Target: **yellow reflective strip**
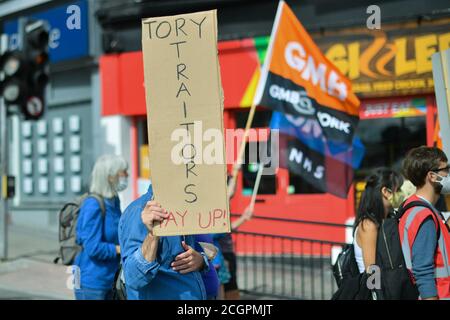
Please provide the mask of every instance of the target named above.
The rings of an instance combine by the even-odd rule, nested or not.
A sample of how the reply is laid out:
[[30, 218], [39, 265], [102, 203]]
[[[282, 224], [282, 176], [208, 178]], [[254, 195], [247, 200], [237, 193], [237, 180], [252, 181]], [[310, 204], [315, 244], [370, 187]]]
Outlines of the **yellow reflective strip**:
[[5, 175], [3, 176], [2, 177], [2, 198], [5, 199], [7, 198], [7, 176]]

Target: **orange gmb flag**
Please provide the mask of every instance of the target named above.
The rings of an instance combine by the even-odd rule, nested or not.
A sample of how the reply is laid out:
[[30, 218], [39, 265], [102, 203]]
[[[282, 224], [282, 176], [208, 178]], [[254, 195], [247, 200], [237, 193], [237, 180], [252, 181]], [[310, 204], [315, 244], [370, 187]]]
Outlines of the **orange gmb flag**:
[[264, 106], [274, 110], [300, 117], [316, 118], [320, 125], [326, 138], [351, 144], [352, 138], [359, 119], [359, 109], [360, 101], [352, 91], [350, 82], [323, 54], [306, 31], [293, 12], [284, 1], [280, 1], [278, 7], [267, 54], [253, 104]]
[[441, 136], [440, 125], [439, 120], [437, 117], [436, 120], [434, 135], [433, 140], [434, 146], [439, 148], [442, 149], [443, 149], [442, 137]]

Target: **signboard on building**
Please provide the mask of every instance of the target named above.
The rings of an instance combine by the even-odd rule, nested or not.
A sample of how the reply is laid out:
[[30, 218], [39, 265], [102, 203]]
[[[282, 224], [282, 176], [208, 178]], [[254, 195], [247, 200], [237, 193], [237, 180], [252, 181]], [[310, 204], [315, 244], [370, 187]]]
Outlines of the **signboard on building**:
[[396, 98], [394, 99], [372, 100], [367, 100], [361, 103], [360, 115], [360, 119], [396, 118], [422, 116], [426, 116], [427, 108], [426, 98]]
[[[48, 22], [50, 26], [49, 39], [49, 56], [50, 62], [56, 62], [86, 57], [89, 53], [88, 37], [89, 33], [88, 20], [88, 5], [86, 0], [80, 0], [72, 2], [50, 9], [32, 14], [26, 17], [37, 19], [42, 19]], [[19, 47], [18, 26], [18, 18], [12, 20], [8, 20], [3, 23], [3, 33], [8, 34], [8, 50], [14, 50]]]
[[424, 22], [419, 25], [416, 21], [401, 24], [383, 25], [382, 30], [351, 29], [336, 31], [330, 31], [323, 35], [316, 35], [314, 38], [330, 60], [352, 81], [353, 89], [360, 97], [392, 96], [409, 94], [430, 93], [434, 91], [431, 56], [435, 53], [450, 48], [450, 18], [429, 22]]
[[155, 200], [169, 213], [169, 217], [152, 229], [155, 235], [181, 235], [229, 232], [230, 228], [226, 176], [225, 151], [223, 138], [218, 141], [211, 136], [205, 140], [214, 139], [214, 155], [206, 150], [212, 144], [202, 142], [204, 135], [216, 133], [223, 137], [223, 103], [217, 49], [217, 29], [216, 10], [183, 15], [142, 19], [142, 40], [147, 111], [151, 177]]

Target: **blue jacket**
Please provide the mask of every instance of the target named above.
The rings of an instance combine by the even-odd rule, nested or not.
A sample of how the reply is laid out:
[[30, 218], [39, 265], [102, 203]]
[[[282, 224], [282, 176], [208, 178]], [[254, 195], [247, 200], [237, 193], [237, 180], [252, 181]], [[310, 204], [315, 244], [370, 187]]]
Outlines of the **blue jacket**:
[[[128, 300], [195, 300], [206, 299], [206, 294], [201, 275], [198, 271], [185, 274], [172, 270], [171, 265], [177, 255], [185, 251], [181, 244], [183, 236], [172, 236], [160, 237], [158, 247], [157, 255], [155, 261], [149, 262], [143, 257], [142, 250], [142, 244], [148, 234], [147, 228], [142, 222], [141, 217], [141, 213], [147, 202], [151, 199], [153, 193], [151, 185], [146, 194], [142, 196], [129, 205], [121, 218], [119, 225], [119, 239], [121, 247], [123, 267]], [[195, 248], [194, 236], [185, 236], [185, 240], [188, 245]], [[207, 267], [205, 273], [210, 269]]]
[[77, 243], [83, 247], [82, 251], [78, 254], [75, 260], [75, 265], [80, 268], [80, 283], [82, 288], [87, 288], [107, 290], [112, 288], [115, 274], [119, 266], [120, 260], [116, 253], [115, 245], [119, 245], [118, 236], [118, 226], [121, 214], [119, 197], [104, 200], [106, 213], [104, 219], [98, 201], [94, 198], [88, 197], [83, 203], [80, 209], [76, 232], [77, 236]]

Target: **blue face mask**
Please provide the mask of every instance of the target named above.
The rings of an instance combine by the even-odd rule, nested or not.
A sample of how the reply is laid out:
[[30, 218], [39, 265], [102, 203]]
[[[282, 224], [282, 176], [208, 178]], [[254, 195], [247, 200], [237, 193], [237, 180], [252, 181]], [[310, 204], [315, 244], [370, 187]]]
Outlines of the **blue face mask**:
[[119, 176], [118, 181], [116, 188], [117, 192], [120, 192], [125, 190], [128, 186], [128, 178], [126, 177], [120, 177]]

